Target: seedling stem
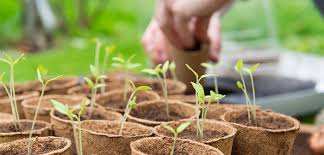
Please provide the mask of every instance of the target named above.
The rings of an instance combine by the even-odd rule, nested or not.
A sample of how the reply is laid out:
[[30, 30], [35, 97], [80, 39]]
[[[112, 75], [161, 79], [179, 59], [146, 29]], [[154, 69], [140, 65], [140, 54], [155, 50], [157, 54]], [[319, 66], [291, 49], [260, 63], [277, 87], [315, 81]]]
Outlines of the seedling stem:
[[170, 155], [174, 155], [175, 150], [176, 142], [178, 135], [186, 129], [191, 123], [192, 122], [187, 122], [183, 123], [180, 125], [175, 129], [170, 126], [166, 125], [164, 126], [162, 126], [170, 132], [173, 133], [174, 137], [173, 138], [173, 143], [171, 148]]

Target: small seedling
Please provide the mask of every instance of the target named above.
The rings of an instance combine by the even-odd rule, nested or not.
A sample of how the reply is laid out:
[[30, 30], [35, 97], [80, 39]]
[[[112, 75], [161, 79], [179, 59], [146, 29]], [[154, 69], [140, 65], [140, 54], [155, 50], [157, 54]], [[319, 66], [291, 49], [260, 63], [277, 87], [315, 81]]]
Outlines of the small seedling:
[[170, 63], [169, 68], [171, 75], [174, 80], [177, 80], [177, 77], [175, 72], [176, 66], [175, 62], [174, 61]]
[[132, 61], [134, 57], [134, 55], [130, 57], [127, 60], [121, 57], [113, 57], [113, 62], [112, 66], [116, 68], [118, 68], [124, 70], [126, 74], [124, 80], [123, 97], [123, 101], [125, 101], [125, 103], [127, 99], [127, 95], [128, 81], [129, 81], [128, 77], [129, 71], [137, 68], [140, 67], [140, 64], [136, 63], [133, 63]]
[[170, 155], [173, 155], [175, 151], [176, 142], [178, 135], [186, 129], [191, 123], [192, 122], [187, 122], [183, 123], [180, 125], [175, 129], [170, 126], [166, 125], [162, 126], [170, 132], [173, 133], [173, 142], [172, 147], [170, 153]]
[[[105, 74], [107, 70], [106, 71], [107, 67], [108, 59], [110, 55], [114, 52], [115, 48], [115, 46], [111, 45], [113, 46], [110, 46], [106, 47], [105, 52], [104, 58], [101, 70], [101, 75], [104, 75]], [[101, 93], [103, 93], [107, 90], [104, 89], [107, 87], [101, 87]], [[104, 79], [100, 79], [100, 84], [104, 84], [105, 82], [105, 80]]]
[[22, 60], [24, 60], [24, 54], [22, 54], [16, 59], [14, 59], [8, 55], [4, 53], [3, 52], [3, 56], [0, 60], [1, 61], [9, 65], [10, 69], [10, 79], [9, 90], [2, 80], [3, 78], [4, 73], [1, 74], [0, 84], [3, 86], [10, 100], [11, 109], [13, 117], [13, 122], [16, 129], [18, 129], [20, 125], [19, 120], [19, 115], [17, 105], [14, 83], [14, 71], [15, 65], [19, 63]]
[[46, 77], [48, 72], [44, 67], [40, 66], [37, 69], [37, 77], [42, 86], [41, 90], [41, 94], [39, 98], [34, 117], [31, 129], [29, 136], [28, 143], [28, 155], [31, 155], [32, 153], [32, 144], [33, 146], [32, 139], [32, 133], [33, 133], [36, 121], [39, 110], [44, 94], [46, 86], [51, 82], [61, 77], [62, 76], [59, 76], [46, 80], [46, 82], [44, 82], [44, 77]]
[[[63, 104], [58, 101], [54, 100], [51, 100], [54, 109], [63, 114], [67, 116], [70, 120], [71, 125], [72, 125], [74, 137], [75, 143], [76, 145], [77, 155], [83, 155], [82, 142], [82, 135], [81, 120], [81, 116], [85, 113], [85, 109], [86, 103], [85, 105], [86, 100], [84, 99], [83, 99], [81, 104], [81, 108], [79, 112], [76, 114], [74, 113], [74, 109], [70, 109], [68, 106]], [[77, 122], [73, 121], [76, 120]]]
[[131, 85], [133, 89], [133, 90], [132, 94], [131, 94], [126, 106], [123, 118], [121, 121], [120, 126], [121, 126], [119, 131], [119, 135], [123, 134], [122, 133], [122, 131], [127, 120], [129, 113], [130, 115], [131, 110], [135, 108], [136, 106], [136, 98], [135, 94], [140, 91], [144, 91], [151, 90], [151, 87], [147, 86], [142, 86], [136, 87], [132, 81], [129, 81], [129, 82]]
[[170, 116], [169, 113], [168, 93], [167, 80], [167, 71], [170, 70], [170, 66], [169, 61], [167, 61], [163, 64], [159, 64], [153, 69], [144, 69], [142, 72], [146, 73], [150, 75], [156, 76], [160, 82], [163, 92], [163, 93], [165, 100], [167, 116], [168, 117]]
[[[215, 93], [218, 94], [219, 93], [218, 84], [217, 75], [214, 75], [213, 77], [214, 87]], [[208, 63], [201, 63], [201, 66], [205, 67], [207, 69], [211, 69], [215, 67], [216, 66]], [[219, 100], [215, 101], [218, 103], [216, 104], [219, 104]]]
[[[215, 75], [209, 74], [203, 75], [199, 77], [199, 75], [188, 65], [186, 65], [189, 70], [195, 75], [196, 81], [197, 82], [191, 82], [192, 85], [195, 90], [196, 98], [196, 106], [198, 110], [199, 110], [196, 118], [197, 124], [197, 138], [202, 139], [203, 139], [203, 131], [204, 123], [206, 118], [209, 105], [209, 104], [215, 102], [213, 101], [218, 101], [225, 97], [226, 96], [213, 92], [215, 91], [210, 91], [210, 95], [208, 96], [205, 95], [204, 89], [200, 82], [203, 79], [207, 77], [212, 77]], [[207, 100], [207, 104], [206, 106], [206, 102]]]
[[97, 91], [98, 88], [105, 87], [105, 84], [99, 84], [99, 81], [102, 79], [106, 79], [106, 76], [102, 75], [101, 76], [99, 71], [95, 66], [91, 65], [90, 64], [90, 69], [93, 77], [95, 78], [94, 81], [94, 82], [90, 79], [88, 77], [84, 77], [84, 79], [91, 90], [92, 91], [91, 95], [90, 110], [90, 117], [92, 116], [94, 105], [96, 101], [96, 97]]
[[[260, 64], [256, 64], [251, 67], [250, 69], [248, 68], [244, 68], [244, 63], [242, 59], [240, 59], [236, 62], [235, 69], [239, 74], [241, 78], [241, 81], [237, 81], [237, 87], [241, 89], [245, 95], [247, 108], [249, 123], [251, 124], [255, 124], [256, 120], [256, 100], [254, 84], [253, 76], [256, 70]], [[253, 100], [251, 101], [249, 94], [248, 96], [248, 91], [246, 85], [243, 73], [244, 72], [248, 73], [251, 81], [252, 93]], [[251, 117], [252, 115], [252, 119]]]

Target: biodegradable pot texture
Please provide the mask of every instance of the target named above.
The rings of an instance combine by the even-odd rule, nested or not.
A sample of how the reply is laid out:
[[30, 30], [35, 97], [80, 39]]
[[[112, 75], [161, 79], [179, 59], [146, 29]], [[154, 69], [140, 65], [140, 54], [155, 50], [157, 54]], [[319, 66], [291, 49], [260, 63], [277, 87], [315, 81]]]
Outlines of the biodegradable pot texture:
[[116, 70], [111, 72], [110, 72], [106, 75], [113, 81], [123, 81], [125, 78], [127, 76], [129, 80], [136, 80], [146, 78], [143, 75], [130, 71], [126, 74], [126, 72], [121, 70]]
[[196, 108], [192, 105], [178, 101], [174, 100], [170, 100], [168, 101], [169, 107], [169, 118], [168, 118], [166, 110], [166, 105], [165, 100], [157, 100], [155, 101], [144, 102], [142, 103], [137, 105], [135, 109], [132, 110], [129, 116], [129, 120], [135, 122], [149, 126], [154, 126], [159, 125], [163, 123], [180, 120], [185, 119], [192, 119], [196, 117], [197, 113], [197, 112]]
[[232, 124], [238, 131], [235, 137], [233, 147], [233, 154], [244, 155], [251, 155], [255, 154], [270, 155], [274, 154], [283, 155], [291, 154], [292, 147], [298, 131], [300, 127], [299, 122], [295, 119], [291, 117], [277, 113], [266, 111], [257, 110], [256, 122], [257, 126], [251, 126], [248, 121], [247, 113], [246, 109], [242, 110], [232, 111], [225, 113], [222, 117], [223, 120], [228, 122]]
[[[92, 89], [88, 86], [87, 85], [84, 85], [80, 86], [76, 86], [69, 89], [68, 89], [67, 93], [69, 94], [78, 95], [85, 95], [90, 98], [91, 98], [92, 93]], [[105, 88], [105, 92], [101, 92], [102, 89], [101, 88], [97, 89], [97, 94], [99, 94], [107, 92], [113, 91], [117, 89], [119, 89], [123, 87], [123, 85], [118, 83], [108, 82], [109, 83], [104, 83], [106, 84]]]
[[[168, 95], [175, 95], [184, 94], [187, 88], [185, 84], [179, 81], [167, 79], [167, 85]], [[163, 91], [160, 80], [156, 79], [141, 79], [139, 80], [135, 80], [134, 83], [136, 86], [145, 85], [149, 86], [151, 87], [153, 91], [157, 92], [160, 96], [163, 96]]]
[[[169, 155], [172, 147], [173, 140], [172, 138], [164, 137], [152, 137], [148, 138], [144, 138], [130, 143], [131, 151], [132, 155]], [[177, 155], [200, 155], [223, 155], [223, 153], [219, 150], [213, 147], [187, 139], [177, 139], [176, 142], [175, 150], [174, 154]]]
[[187, 69], [186, 64], [190, 64], [190, 66], [199, 74], [197, 75], [201, 75], [205, 74], [205, 68], [200, 65], [202, 63], [207, 61], [208, 59], [208, 53], [209, 47], [205, 45], [201, 45], [201, 49], [194, 51], [186, 51], [177, 49], [173, 49], [172, 52], [169, 52], [170, 59], [175, 62], [176, 66], [175, 73], [177, 77], [178, 80], [186, 84], [188, 89], [187, 88], [187, 93], [194, 93], [194, 89], [192, 87], [191, 82], [196, 80], [195, 77], [191, 71]]
[[169, 99], [174, 100], [178, 100], [183, 102], [192, 104], [196, 104], [196, 95], [194, 94], [190, 95], [186, 95], [182, 94], [180, 95], [173, 95], [169, 96]]
[[[12, 121], [6, 121], [8, 120], [4, 121], [1, 121], [0, 124], [0, 143], [4, 143], [9, 142], [20, 139], [24, 138], [28, 138], [29, 136], [32, 125], [32, 121], [30, 120], [20, 120], [20, 126], [18, 130], [17, 129], [16, 130]], [[35, 128], [33, 132], [33, 136], [50, 136], [51, 134], [51, 126], [49, 123], [42, 121], [36, 121], [35, 126]]]
[[67, 94], [67, 91], [68, 89], [78, 85], [80, 85], [80, 78], [78, 77], [64, 77], [57, 79], [49, 83], [45, 92], [45, 94], [63, 94], [61, 95]]
[[[48, 136], [50, 137], [40, 137], [34, 138], [32, 139], [33, 143], [32, 148], [32, 153], [34, 154], [49, 155], [71, 155], [71, 142], [69, 139], [61, 137], [54, 137]], [[24, 138], [26, 139], [17, 140], [12, 142], [0, 144], [0, 154], [3, 155], [26, 155], [28, 152], [28, 138]]]
[[11, 114], [5, 113], [0, 113], [0, 121], [5, 120], [12, 120], [13, 118]]
[[[42, 120], [48, 122], [50, 122], [50, 112], [53, 108], [51, 102], [51, 100], [56, 100], [65, 104], [73, 108], [79, 108], [82, 102], [83, 98], [83, 96], [75, 95], [45, 95], [42, 100], [42, 102], [40, 108], [38, 112], [37, 120]], [[35, 113], [36, 113], [37, 105], [39, 101], [39, 97], [34, 97], [23, 101], [22, 104], [23, 109], [26, 120], [27, 119], [33, 120]], [[89, 105], [90, 102], [87, 98], [86, 101], [86, 105]]]
[[[33, 91], [29, 92], [17, 93], [16, 94], [17, 107], [20, 119], [24, 119], [24, 115], [23, 111], [22, 104], [21, 104], [23, 100], [39, 96], [39, 92]], [[0, 112], [9, 113], [11, 114], [12, 113], [11, 111], [10, 100], [8, 96], [6, 95], [0, 97]]]
[[[226, 155], [231, 155], [234, 137], [237, 131], [238, 130], [233, 127], [223, 122], [212, 120], [210, 120], [206, 119], [204, 125], [204, 136], [202, 140], [198, 139], [196, 135], [196, 131], [197, 127], [196, 120], [185, 120], [168, 123], [167, 125], [171, 126], [172, 128], [176, 128], [182, 124], [182, 123], [190, 121], [191, 123], [185, 130], [178, 135], [178, 138], [183, 139], [188, 139], [200, 142], [211, 146], [218, 149], [224, 153]], [[162, 124], [160, 125], [155, 127], [155, 134], [158, 136], [163, 137], [167, 137], [172, 138], [173, 134], [162, 126], [166, 125], [167, 124]]]
[[208, 109], [206, 118], [209, 119], [218, 120], [222, 120], [221, 118], [226, 112], [236, 110], [242, 110], [246, 109], [246, 105], [238, 104], [222, 104], [212, 103], [214, 104], [210, 104]]
[[129, 144], [133, 141], [143, 138], [152, 136], [154, 129], [137, 123], [126, 122], [122, 132], [122, 135], [118, 135], [120, 128], [120, 122], [114, 121], [104, 121], [100, 120], [94, 121], [90, 120], [88, 121], [83, 121], [81, 124], [82, 129], [83, 144], [83, 148], [84, 154], [90, 154], [95, 153], [98, 155], [110, 155], [114, 154], [123, 155], [130, 155], [131, 151]]
[[[51, 122], [53, 130], [55, 136], [69, 138], [72, 142], [72, 149], [73, 153], [76, 153], [75, 146], [74, 138], [73, 134], [73, 130], [72, 126], [68, 117], [61, 114], [53, 109], [50, 114], [51, 118]], [[108, 111], [103, 108], [94, 108], [93, 115], [94, 116], [90, 117], [89, 112], [89, 107], [86, 108], [86, 113], [82, 115], [81, 120], [81, 121], [88, 120], [104, 120], [117, 121], [121, 120], [122, 116], [122, 115], [116, 112], [110, 111]], [[77, 113], [80, 110], [76, 110]]]
[[[123, 113], [127, 105], [127, 102], [132, 92], [133, 91], [128, 91], [127, 94], [126, 101], [123, 100], [124, 92], [123, 90], [115, 90], [117, 91], [113, 91], [97, 95], [96, 102], [100, 105], [104, 107], [108, 110], [111, 110]], [[152, 91], [140, 91], [135, 94], [136, 98], [136, 102], [139, 104], [143, 103], [141, 102], [150, 101], [159, 100], [160, 98], [158, 94]]]

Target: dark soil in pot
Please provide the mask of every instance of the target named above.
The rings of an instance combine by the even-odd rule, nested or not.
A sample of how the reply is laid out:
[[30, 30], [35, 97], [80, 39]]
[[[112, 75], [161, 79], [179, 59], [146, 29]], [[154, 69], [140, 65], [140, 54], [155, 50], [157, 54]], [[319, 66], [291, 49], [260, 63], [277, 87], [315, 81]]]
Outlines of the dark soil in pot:
[[[172, 147], [173, 139], [165, 137], [154, 137], [150, 138], [144, 138], [131, 143], [132, 155], [169, 155]], [[191, 140], [179, 139], [176, 141], [176, 145], [174, 154], [177, 155], [223, 155], [223, 153], [219, 150], [211, 146], [196, 142]]]
[[7, 120], [12, 120], [12, 118], [13, 118], [11, 114], [7, 113], [0, 113], [0, 121]]
[[[22, 101], [30, 98], [37, 97], [39, 96], [39, 92], [33, 91], [32, 92], [28, 92], [16, 93], [16, 95], [17, 107], [20, 119], [23, 119], [24, 117], [24, 115], [22, 105]], [[10, 113], [11, 115], [11, 110], [10, 101], [9, 97], [6, 95], [4, 96], [0, 96], [0, 112], [6, 113]]]
[[[70, 155], [71, 153], [70, 149], [71, 145], [71, 141], [68, 139], [60, 137], [36, 137], [38, 138], [33, 138], [34, 143], [33, 144], [32, 150], [32, 154], [53, 155]], [[28, 152], [28, 138], [24, 138], [26, 139], [23, 139], [7, 143], [0, 144], [0, 154], [3, 155], [26, 155]]]
[[[184, 94], [187, 88], [185, 84], [179, 81], [173, 80], [168, 79], [167, 82], [168, 95], [175, 95]], [[163, 96], [163, 92], [161, 84], [159, 80], [157, 79], [141, 79], [139, 80], [135, 80], [134, 83], [136, 86], [145, 85], [149, 86], [151, 87], [153, 91], [157, 92], [160, 96]]]
[[226, 112], [236, 110], [242, 110], [246, 109], [246, 105], [238, 104], [222, 104], [212, 103], [211, 105], [210, 103], [208, 110], [206, 118], [209, 119], [218, 120], [222, 120], [221, 118]]
[[[37, 120], [42, 120], [48, 122], [50, 122], [50, 112], [53, 108], [52, 105], [51, 100], [56, 100], [63, 103], [67, 105], [71, 108], [79, 108], [82, 102], [83, 98], [83, 96], [75, 95], [45, 95], [42, 100], [42, 102], [38, 113]], [[25, 116], [25, 118], [32, 120], [33, 120], [34, 116], [36, 112], [37, 105], [39, 100], [39, 97], [34, 97], [23, 101], [22, 104], [23, 109]], [[86, 103], [86, 105], [88, 105], [90, 101], [87, 98]]]
[[223, 120], [228, 122], [232, 124], [238, 131], [235, 137], [233, 148], [233, 154], [243, 154], [241, 155], [263, 154], [267, 155], [274, 154], [282, 155], [291, 154], [292, 147], [298, 131], [300, 126], [298, 121], [291, 117], [284, 115], [268, 111], [257, 110], [257, 119], [255, 125], [249, 124], [246, 110], [239, 110], [235, 111], [226, 112], [222, 117]]
[[[226, 155], [231, 155], [232, 148], [234, 137], [237, 131], [234, 127], [223, 122], [211, 120], [205, 120], [204, 129], [204, 136], [202, 140], [197, 137], [196, 131], [197, 127], [196, 120], [181, 120], [183, 121], [178, 121], [169, 123], [166, 125], [172, 126], [170, 127], [176, 128], [182, 124], [182, 123], [190, 121], [191, 123], [185, 130], [178, 135], [178, 138], [183, 139], [188, 139], [200, 142], [214, 147], [219, 149], [221, 151]], [[163, 127], [163, 126], [167, 124], [162, 124], [160, 125], [155, 127], [155, 131], [157, 136], [163, 137], [167, 137], [172, 138], [173, 134]]]
[[[125, 109], [127, 104], [127, 100], [128, 100], [132, 92], [133, 91], [128, 91], [126, 99], [126, 101], [125, 102], [123, 97], [124, 95], [124, 91], [122, 90], [115, 90], [117, 91], [113, 91], [101, 94], [98, 94], [96, 100], [97, 103], [102, 106], [109, 110], [111, 110], [123, 113]], [[141, 102], [150, 101], [159, 100], [160, 98], [158, 94], [152, 91], [142, 91], [137, 93], [136, 94], [136, 102], [139, 104], [143, 103]]]
[[83, 121], [81, 125], [82, 129], [84, 129], [82, 132], [82, 136], [84, 141], [83, 146], [84, 154], [90, 154], [95, 153], [98, 155], [110, 155], [114, 154], [123, 155], [129, 155], [131, 152], [129, 144], [133, 141], [143, 138], [153, 136], [153, 128], [147, 127], [143, 125], [135, 123], [127, 122], [126, 123], [123, 130], [122, 135], [118, 135], [120, 128], [120, 121], [96, 121]]
[[[20, 122], [20, 126], [17, 130], [15, 127], [12, 121], [1, 121], [0, 124], [0, 143], [10, 142], [16, 140], [24, 138], [28, 138], [28, 136], [29, 136], [32, 124], [32, 121], [28, 120], [21, 120]], [[49, 123], [42, 121], [37, 121], [35, 125], [35, 129], [33, 135], [34, 136], [50, 136], [51, 134], [51, 126]]]
[[169, 105], [169, 117], [168, 117], [166, 109], [166, 105], [165, 100], [157, 100], [155, 101], [144, 102], [142, 103], [137, 105], [136, 108], [131, 111], [129, 118], [129, 120], [135, 122], [150, 126], [154, 126], [159, 125], [166, 122], [175, 121], [184, 119], [195, 118], [197, 113], [196, 108], [192, 105], [185, 103], [179, 101], [171, 100], [168, 101]]
[[[51, 118], [51, 122], [55, 136], [69, 138], [72, 142], [72, 152], [75, 153], [76, 153], [74, 142], [73, 129], [67, 116], [64, 115], [54, 110], [52, 110], [50, 114]], [[89, 111], [89, 107], [88, 109], [87, 107], [86, 112], [84, 115], [83, 114], [81, 119], [82, 121], [87, 120], [102, 120], [119, 121], [122, 117], [122, 115], [116, 112], [110, 111], [108, 111], [102, 108], [94, 108], [93, 114], [90, 118]], [[76, 110], [77, 113], [80, 110]]]

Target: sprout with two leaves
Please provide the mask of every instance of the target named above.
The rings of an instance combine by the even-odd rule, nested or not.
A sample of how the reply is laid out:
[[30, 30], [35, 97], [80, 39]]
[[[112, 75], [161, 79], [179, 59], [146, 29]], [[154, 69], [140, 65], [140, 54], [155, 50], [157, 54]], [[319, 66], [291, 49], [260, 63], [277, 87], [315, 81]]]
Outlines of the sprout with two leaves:
[[128, 100], [124, 113], [124, 115], [121, 121], [120, 126], [119, 135], [123, 134], [122, 133], [122, 131], [129, 115], [132, 109], [134, 109], [136, 106], [136, 96], [135, 96], [137, 92], [142, 91], [146, 91], [151, 90], [151, 87], [147, 86], [142, 86], [136, 87], [134, 83], [131, 81], [128, 82], [132, 85], [133, 91]]
[[0, 76], [0, 84], [5, 90], [10, 100], [10, 104], [13, 117], [13, 121], [15, 128], [15, 129], [19, 129], [20, 124], [19, 121], [19, 116], [17, 104], [15, 91], [14, 76], [14, 71], [15, 65], [19, 63], [20, 61], [24, 60], [24, 54], [22, 54], [16, 59], [14, 59], [8, 55], [4, 53], [2, 58], [0, 58], [0, 61], [5, 63], [9, 65], [10, 69], [10, 77], [9, 90], [7, 87], [4, 83], [3, 81], [3, 77], [5, 73], [2, 73]]
[[90, 111], [90, 117], [92, 116], [94, 105], [96, 101], [96, 97], [97, 91], [98, 88], [105, 87], [105, 84], [101, 84], [98, 82], [102, 79], [106, 79], [106, 76], [102, 75], [101, 76], [99, 71], [95, 66], [91, 65], [90, 64], [90, 69], [93, 77], [95, 78], [94, 81], [94, 82], [90, 79], [88, 77], [84, 77], [84, 79], [89, 87], [89, 89], [90, 87], [92, 92], [91, 94]]
[[32, 133], [33, 133], [36, 121], [40, 106], [41, 106], [42, 101], [46, 87], [49, 83], [61, 77], [62, 76], [57, 76], [53, 78], [49, 79], [45, 81], [44, 82], [44, 77], [46, 78], [48, 71], [48, 70], [41, 66], [40, 65], [37, 69], [37, 77], [39, 81], [41, 84], [41, 92], [36, 109], [36, 111], [34, 116], [32, 125], [31, 130], [29, 135], [28, 144], [28, 155], [31, 155], [32, 153], [32, 144], [33, 146], [32, 137]]
[[[74, 113], [75, 109], [71, 109], [66, 105], [60, 102], [55, 100], [51, 100], [54, 109], [63, 114], [67, 116], [70, 120], [71, 126], [72, 124], [74, 138], [76, 146], [77, 154], [78, 155], [83, 155], [82, 144], [82, 134], [81, 121], [81, 117], [85, 112], [86, 101], [87, 100], [83, 99], [81, 104], [81, 108], [79, 112], [76, 114]], [[74, 121], [76, 120], [77, 122]]]
[[[257, 109], [256, 102], [256, 98], [255, 94], [254, 81], [253, 76], [256, 70], [259, 66], [261, 64], [256, 64], [251, 67], [250, 69], [248, 68], [244, 68], [244, 63], [242, 59], [240, 59], [236, 62], [235, 69], [239, 74], [241, 78], [241, 81], [237, 81], [237, 87], [241, 89], [245, 95], [247, 108], [249, 123], [251, 124], [255, 124], [256, 122], [256, 107]], [[252, 93], [253, 100], [251, 101], [250, 97], [248, 94], [248, 92], [246, 84], [243, 73], [245, 72], [248, 73], [249, 76], [251, 81]], [[252, 119], [251, 117], [252, 115]]]
[[[214, 75], [213, 78], [214, 86], [214, 90], [217, 95], [219, 93], [218, 84], [217, 75]], [[208, 63], [201, 63], [201, 66], [205, 67], [207, 69], [211, 69], [215, 67], [217, 65], [213, 65]], [[217, 104], [219, 104], [219, 100], [217, 100]]]
[[167, 117], [171, 116], [169, 114], [168, 94], [167, 79], [167, 72], [170, 68], [170, 64], [169, 61], [167, 61], [163, 64], [159, 64], [153, 69], [144, 69], [142, 72], [152, 75], [157, 77], [160, 82], [163, 92], [163, 93], [165, 100], [167, 116]]
[[[210, 95], [206, 96], [204, 90], [204, 89], [200, 82], [204, 78], [213, 76], [215, 75], [208, 75], [210, 74], [200, 76], [188, 65], [186, 63], [187, 68], [195, 75], [196, 81], [197, 82], [191, 82], [192, 85], [195, 90], [196, 98], [196, 106], [199, 111], [198, 112], [196, 120], [197, 122], [197, 138], [202, 139], [203, 139], [204, 134], [203, 136], [204, 123], [207, 115], [208, 109], [210, 104], [216, 101], [218, 101], [225, 97], [226, 96], [213, 92], [215, 91], [210, 91]], [[207, 106], [206, 104], [207, 101]]]
[[173, 142], [172, 147], [170, 153], [170, 155], [173, 155], [175, 151], [176, 142], [178, 135], [186, 129], [191, 123], [192, 122], [187, 122], [183, 123], [180, 125], [175, 129], [170, 126], [166, 125], [162, 126], [170, 132], [173, 133]]
[[135, 56], [135, 54], [127, 59], [125, 59], [121, 57], [115, 57], [111, 60], [113, 60], [113, 62], [112, 66], [116, 68], [122, 69], [126, 74], [124, 80], [123, 97], [123, 101], [126, 101], [127, 99], [127, 95], [128, 81], [129, 81], [128, 77], [129, 71], [137, 68], [140, 67], [140, 64], [136, 63], [133, 63], [132, 61]]
[[176, 66], [175, 62], [173, 61], [169, 64], [169, 68], [172, 78], [175, 80], [177, 80], [177, 77], [175, 72]]

